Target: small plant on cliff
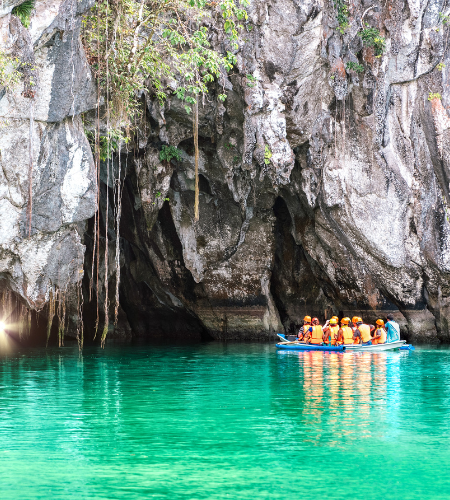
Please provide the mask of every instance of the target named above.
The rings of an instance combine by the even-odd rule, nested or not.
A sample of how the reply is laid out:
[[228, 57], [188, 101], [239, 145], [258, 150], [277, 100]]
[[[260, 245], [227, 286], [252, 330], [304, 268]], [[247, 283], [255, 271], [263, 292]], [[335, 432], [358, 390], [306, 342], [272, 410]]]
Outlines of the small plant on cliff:
[[350, 61], [346, 63], [346, 69], [355, 71], [356, 73], [360, 73], [364, 72], [364, 66], [360, 64]]
[[430, 101], [434, 100], [435, 99], [442, 99], [442, 97], [440, 93], [435, 93], [429, 92], [428, 99]]
[[333, 0], [334, 4], [334, 8], [336, 9], [337, 13], [338, 28], [337, 29], [342, 35], [349, 26], [349, 12], [348, 7], [344, 0]]
[[446, 66], [445, 63], [442, 62], [437, 65], [437, 69], [440, 71], [442, 71], [445, 66]]
[[20, 60], [12, 57], [1, 51], [0, 52], [0, 86], [7, 90], [10, 90], [16, 86], [20, 82], [21, 76], [20, 72], [18, 70], [20, 66]]
[[385, 38], [381, 36], [379, 30], [375, 28], [372, 28], [366, 25], [366, 28], [363, 29], [359, 35], [361, 38], [365, 46], [374, 48], [375, 56], [380, 57], [384, 53], [386, 46], [386, 42]]
[[181, 152], [174, 146], [168, 145], [170, 146], [163, 145], [159, 155], [160, 160], [169, 162], [173, 159], [178, 160], [176, 161], [181, 161]]
[[34, 0], [26, 0], [26, 1], [14, 7], [12, 11], [12, 14], [18, 17], [22, 24], [25, 28], [29, 28], [31, 17], [32, 12], [34, 8]]
[[439, 17], [444, 25], [450, 22], [450, 16], [446, 15], [441, 12], [439, 12]]
[[265, 145], [264, 159], [264, 163], [267, 165], [269, 165], [271, 161], [272, 153], [269, 148], [268, 145]]

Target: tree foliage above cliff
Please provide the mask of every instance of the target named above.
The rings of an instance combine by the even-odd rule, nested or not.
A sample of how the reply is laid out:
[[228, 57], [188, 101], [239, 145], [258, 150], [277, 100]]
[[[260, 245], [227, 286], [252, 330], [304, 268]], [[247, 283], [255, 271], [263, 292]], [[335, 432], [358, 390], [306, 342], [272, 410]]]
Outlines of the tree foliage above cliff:
[[[233, 50], [237, 48], [239, 21], [247, 19], [245, 8], [247, 0], [99, 0], [84, 20], [82, 37], [89, 61], [97, 79], [100, 93], [107, 100], [110, 123], [115, 128], [132, 124], [139, 113], [138, 97], [141, 91], [150, 88], [162, 102], [169, 92], [173, 92], [185, 102], [188, 112], [197, 95], [207, 92], [207, 84], [220, 77], [222, 71], [229, 71], [236, 60]], [[225, 34], [229, 49], [221, 53], [210, 46], [209, 37], [212, 31]], [[225, 99], [223, 93], [218, 98]]]

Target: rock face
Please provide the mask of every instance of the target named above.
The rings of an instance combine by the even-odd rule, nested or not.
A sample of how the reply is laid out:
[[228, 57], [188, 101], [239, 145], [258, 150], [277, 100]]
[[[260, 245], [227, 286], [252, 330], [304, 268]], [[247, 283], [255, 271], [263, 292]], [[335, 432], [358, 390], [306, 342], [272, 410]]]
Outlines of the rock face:
[[[407, 339], [448, 340], [450, 313], [450, 228], [447, 210], [450, 193], [449, 48], [445, 1], [388, 2], [355, 1], [348, 5], [349, 27], [340, 30], [334, 3], [317, 0], [253, 0], [235, 71], [221, 79], [227, 98], [223, 104], [213, 99], [220, 86], [213, 88], [200, 107], [199, 126], [200, 164], [200, 221], [194, 221], [194, 162], [192, 120], [179, 101], [170, 98], [162, 108], [148, 95], [143, 96], [148, 111], [133, 151], [123, 152], [110, 164], [101, 166], [101, 223], [104, 236], [107, 189], [109, 194], [108, 238], [100, 240], [101, 251], [109, 244], [109, 297], [114, 297], [114, 181], [107, 186], [105, 169], [110, 168], [110, 178], [125, 176], [120, 237], [121, 269], [119, 322], [115, 335], [233, 338], [270, 338], [277, 331], [294, 329], [306, 313], [323, 319], [335, 314], [360, 315], [371, 321], [391, 311], [397, 316]], [[49, 283], [62, 285], [60, 274], [74, 282], [84, 257], [86, 318], [92, 323], [96, 305], [88, 302], [87, 284], [92, 270], [92, 219], [85, 232], [86, 258], [79, 231], [94, 212], [94, 183], [92, 158], [77, 115], [95, 107], [96, 96], [78, 37], [79, 19], [88, 2], [38, 2], [29, 32], [7, 13], [2, 19], [2, 43], [35, 63], [37, 83], [34, 99], [6, 93], [0, 101], [0, 115], [9, 122], [0, 132], [2, 170], [1, 271], [6, 284], [36, 308], [45, 302]], [[374, 48], [363, 44], [360, 34], [367, 26], [377, 29], [385, 40], [384, 54], [377, 58]], [[160, 162], [159, 151], [164, 143], [179, 147], [182, 161]], [[28, 178], [33, 163], [32, 236], [27, 236]], [[104, 301], [104, 265], [99, 267], [99, 301]], [[220, 38], [213, 38], [213, 44], [225, 44]]]
[[95, 87], [79, 41], [79, 31], [81, 19], [80, 3], [73, 1], [37, 1], [29, 31], [24, 28], [17, 17], [10, 15], [11, 8], [21, 2], [4, 1], [3, 9], [8, 11], [0, 20], [1, 51], [22, 61], [22, 81], [15, 87], [2, 89], [0, 93], [0, 148], [1, 152], [0, 193], [0, 272], [2, 286], [11, 289], [32, 309], [40, 310], [48, 300], [50, 288], [69, 290], [83, 274], [84, 248], [81, 238], [86, 220], [93, 216], [95, 208], [95, 177], [91, 150], [78, 114], [96, 104]]

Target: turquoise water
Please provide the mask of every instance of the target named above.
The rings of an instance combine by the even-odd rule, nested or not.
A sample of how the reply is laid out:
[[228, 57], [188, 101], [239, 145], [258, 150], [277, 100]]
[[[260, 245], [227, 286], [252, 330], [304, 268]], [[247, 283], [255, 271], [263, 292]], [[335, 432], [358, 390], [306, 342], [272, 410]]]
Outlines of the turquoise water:
[[110, 345], [104, 350], [89, 347], [80, 355], [76, 347], [16, 352], [0, 359], [0, 482], [2, 499], [226, 499], [448, 499], [450, 495], [450, 448], [449, 427], [450, 405], [450, 349], [427, 349], [387, 353], [305, 353], [277, 352], [272, 344], [208, 344], [180, 346], [140, 346]]

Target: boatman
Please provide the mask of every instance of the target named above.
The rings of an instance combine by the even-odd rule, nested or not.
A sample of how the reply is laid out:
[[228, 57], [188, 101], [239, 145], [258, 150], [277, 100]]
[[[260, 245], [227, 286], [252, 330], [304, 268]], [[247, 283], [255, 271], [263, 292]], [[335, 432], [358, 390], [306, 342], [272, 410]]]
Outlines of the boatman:
[[374, 333], [372, 341], [373, 346], [374, 345], [386, 343], [386, 340], [387, 336], [386, 331], [384, 327], [384, 321], [380, 319], [379, 318], [376, 322], [377, 328]]
[[360, 343], [363, 345], [372, 345], [372, 333], [375, 329], [375, 325], [368, 325], [363, 323], [362, 318], [358, 317], [354, 319], [356, 319], [356, 327], [353, 334], [353, 338], [355, 343]]
[[394, 317], [392, 314], [388, 314], [387, 317], [387, 321], [385, 326], [387, 331], [387, 343], [392, 342], [396, 342], [394, 341], [400, 340], [400, 328], [398, 323], [394, 321]]
[[336, 345], [338, 335], [339, 327], [335, 318], [334, 317], [327, 321], [327, 325], [323, 327], [323, 342], [327, 344], [332, 346]]
[[351, 328], [347, 325], [350, 323], [350, 318], [346, 317], [344, 317], [341, 321], [341, 327], [338, 332], [338, 340], [337, 344], [340, 345], [345, 344], [343, 345], [353, 344], [353, 332]]
[[301, 327], [297, 336], [299, 341], [303, 341], [305, 336], [306, 331], [311, 327], [311, 317], [309, 316], [305, 316], [303, 322], [304, 320], [304, 325]]

